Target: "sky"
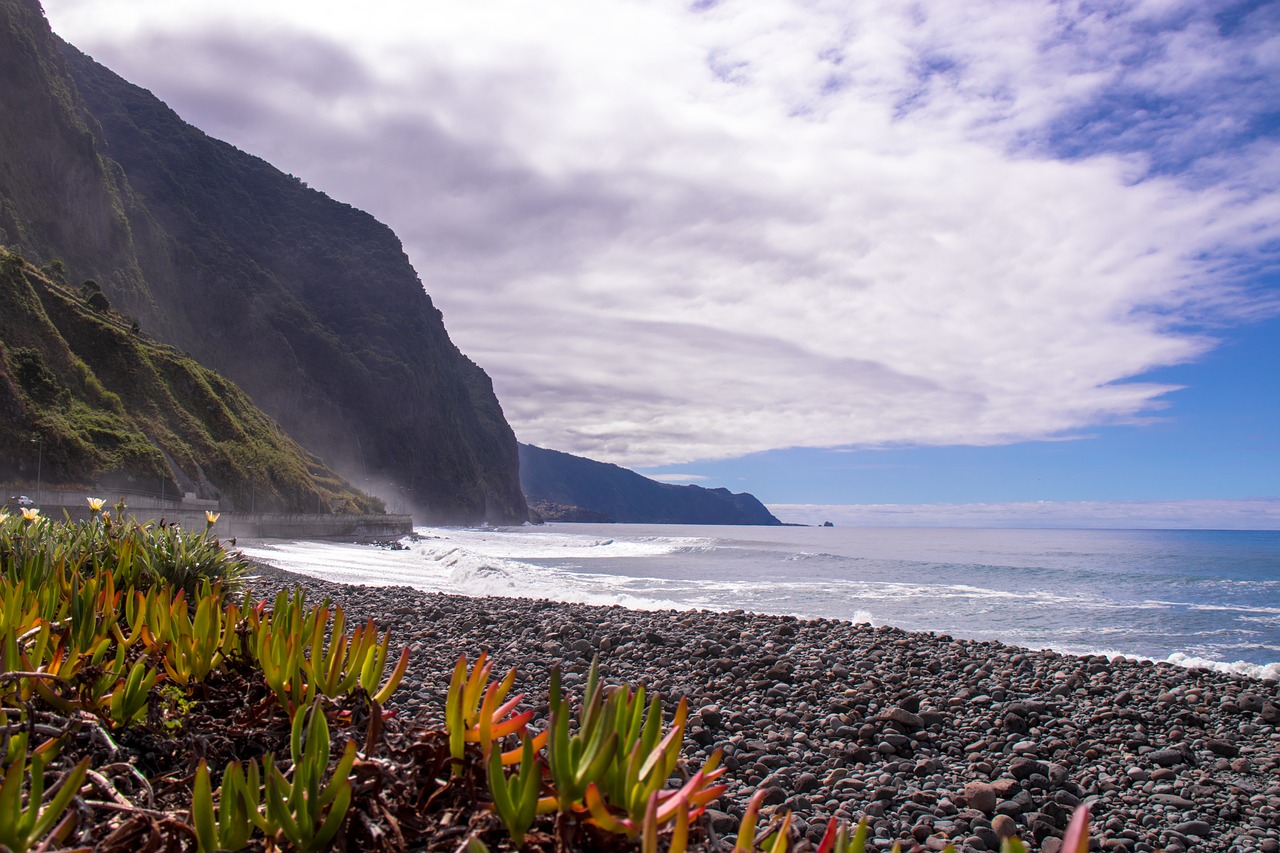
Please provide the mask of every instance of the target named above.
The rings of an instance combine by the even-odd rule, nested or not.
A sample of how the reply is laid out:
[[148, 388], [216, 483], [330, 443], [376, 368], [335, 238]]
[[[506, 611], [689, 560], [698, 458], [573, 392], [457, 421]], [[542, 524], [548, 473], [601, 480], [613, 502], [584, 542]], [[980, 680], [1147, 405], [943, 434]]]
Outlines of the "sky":
[[848, 505], [920, 507], [921, 518], [1001, 515], [1046, 506], [1060, 518], [1135, 518], [1136, 508], [1183, 502], [1177, 524], [1215, 526], [1222, 518], [1276, 528], [1280, 473], [1280, 3], [1164, 0], [1117, 2], [662, 0], [308, 3], [279, 0], [211, 4], [189, 0], [44, 0], [54, 32], [161, 98], [191, 123], [374, 215], [395, 229], [459, 347], [487, 371], [520, 440], [627, 466], [665, 480], [751, 491], [790, 521]]

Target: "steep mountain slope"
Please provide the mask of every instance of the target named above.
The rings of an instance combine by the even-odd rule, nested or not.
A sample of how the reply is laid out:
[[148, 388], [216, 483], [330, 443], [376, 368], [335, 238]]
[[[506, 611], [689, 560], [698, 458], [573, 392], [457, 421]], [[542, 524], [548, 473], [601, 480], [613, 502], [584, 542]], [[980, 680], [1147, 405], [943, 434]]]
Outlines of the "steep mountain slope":
[[382, 511], [381, 503], [358, 492], [285, 435], [239, 388], [174, 350], [142, 338], [89, 287], [79, 292], [30, 266], [19, 257], [0, 249], [0, 422], [0, 479], [35, 479], [32, 436], [39, 436], [43, 482], [90, 483], [163, 491], [172, 496], [190, 490], [205, 498], [222, 498], [225, 506], [262, 511]]
[[519, 487], [517, 445], [485, 373], [456, 349], [394, 234], [368, 215], [308, 188], [298, 180], [191, 127], [146, 91], [133, 86], [53, 36], [35, 0], [0, 0], [0, 109], [22, 120], [0, 122], [0, 241], [41, 264], [61, 258], [69, 281], [97, 280], [112, 305], [137, 316], [146, 332], [181, 348], [236, 382], [295, 438], [336, 469], [376, 490], [407, 492], [422, 515], [436, 522], [521, 522], [527, 510]]
[[549, 504], [586, 511], [585, 515], [567, 514], [563, 520], [593, 520], [591, 514], [601, 514], [611, 521], [633, 523], [777, 525], [781, 523], [752, 495], [745, 493], [734, 494], [725, 489], [708, 489], [694, 485], [679, 486], [657, 482], [624, 468], [522, 443], [520, 449], [522, 487], [534, 507]]
[[124, 209], [125, 186], [121, 169], [99, 156], [91, 120], [87, 118], [35, 0], [0, 0], [0, 133], [0, 243], [17, 249], [30, 259], [45, 262], [60, 258], [83, 277], [100, 281], [120, 302], [145, 300], [145, 284], [135, 256], [130, 225]]

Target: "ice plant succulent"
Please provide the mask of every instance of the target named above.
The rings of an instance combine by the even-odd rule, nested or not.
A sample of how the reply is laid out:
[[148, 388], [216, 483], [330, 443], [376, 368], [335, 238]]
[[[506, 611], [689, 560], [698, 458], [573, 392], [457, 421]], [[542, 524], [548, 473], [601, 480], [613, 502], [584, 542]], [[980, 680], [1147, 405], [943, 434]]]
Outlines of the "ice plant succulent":
[[220, 587], [216, 584], [202, 595], [198, 601], [194, 620], [189, 617], [189, 610], [184, 600], [171, 605], [169, 623], [172, 627], [171, 637], [164, 648], [164, 667], [171, 680], [182, 685], [203, 682], [213, 670], [221, 664], [225, 656], [226, 634], [234, 632], [235, 620], [238, 610], [235, 605], [223, 606]]
[[658, 833], [670, 824], [677, 833], [687, 833], [690, 820], [700, 816], [709, 802], [725, 791], [724, 785], [712, 786], [708, 782], [720, 775], [721, 770], [709, 774], [699, 770], [682, 788], [675, 790], [652, 790], [647, 796], [644, 808], [638, 818], [615, 815], [604, 802], [596, 785], [590, 782], [584, 798], [594, 824], [611, 832], [623, 834], [632, 839]]
[[239, 850], [245, 847], [254, 829], [260, 796], [260, 789], [256, 762], [249, 762], [252, 769], [248, 780], [239, 762], [231, 762], [224, 770], [219, 804], [216, 809], [213, 802], [209, 770], [205, 760], [201, 758], [195, 774], [191, 810], [191, 819], [200, 853], [213, 853], [220, 850]]
[[[46, 766], [58, 752], [58, 741], [49, 741], [31, 752], [28, 765], [28, 736], [25, 731], [13, 736], [8, 745], [9, 766], [0, 783], [0, 845], [14, 853], [23, 853], [51, 832], [61, 834], [54, 829], [64, 826], [60, 821], [71, 800], [78, 792], [88, 770], [91, 759], [84, 758], [65, 776], [56, 794], [45, 803], [44, 781]], [[30, 774], [29, 795], [24, 798], [22, 792], [24, 777]]]
[[356, 756], [356, 743], [349, 740], [327, 784], [321, 784], [329, 759], [330, 742], [328, 726], [322, 706], [317, 701], [308, 712], [295, 715], [291, 736], [291, 756], [293, 760], [293, 778], [288, 782], [273, 762], [264, 758], [266, 811], [269, 820], [279, 827], [279, 833], [302, 853], [324, 850], [337, 832], [350, 805], [352, 786], [349, 775]]
[[561, 690], [561, 675], [558, 665], [550, 670], [550, 713], [547, 757], [559, 809], [562, 814], [570, 813], [584, 799], [590, 784], [603, 778], [607, 768], [614, 761], [618, 734], [605, 718], [605, 706], [593, 666], [586, 685], [587, 697], [584, 702], [582, 716], [575, 733], [570, 734], [570, 707]]
[[817, 853], [864, 853], [868, 832], [868, 822], [865, 817], [860, 821], [851, 836], [849, 825], [845, 822], [834, 817], [829, 821], [824, 835], [819, 844]]
[[759, 816], [759, 810], [763, 806], [765, 791], [761, 788], [751, 798], [740, 822], [733, 853], [750, 853], [754, 848], [755, 829]]
[[1082, 804], [1076, 808], [1064, 837], [1061, 849], [1062, 853], [1088, 853], [1090, 842], [1089, 835], [1090, 813], [1088, 804]]
[[384, 681], [383, 677], [390, 648], [390, 631], [385, 632], [380, 641], [372, 619], [347, 635], [345, 617], [340, 606], [332, 612], [333, 625], [330, 631], [331, 612], [327, 600], [317, 607], [307, 609], [301, 591], [295, 598], [282, 591], [269, 611], [264, 601], [252, 609], [246, 608], [251, 626], [250, 647], [268, 685], [290, 717], [317, 694], [337, 698], [361, 691], [379, 710], [394, 693], [407, 670], [410, 658], [408, 648], [402, 649], [399, 659]]
[[100, 498], [89, 497], [86, 498], [90, 511], [95, 515], [101, 511], [105, 503], [104, 499]]
[[[466, 742], [478, 743], [487, 762], [494, 743], [509, 735], [522, 735], [533, 715], [531, 711], [513, 713], [524, 696], [518, 695], [504, 702], [514, 682], [516, 672], [514, 668], [499, 682], [487, 682], [494, 666], [483, 651], [469, 673], [466, 654], [460, 655], [455, 665], [447, 697], [445, 718], [454, 775], [461, 775]], [[514, 763], [521, 760], [519, 749], [502, 756], [503, 763]], [[535, 738], [534, 749], [546, 742], [546, 732]]]
[[131, 669], [127, 678], [118, 683], [109, 700], [108, 712], [111, 723], [118, 728], [122, 728], [141, 718], [146, 712], [149, 694], [160, 675], [159, 671], [152, 667], [144, 660], [137, 660]]
[[498, 750], [490, 750], [488, 762], [488, 783], [494, 810], [505, 825], [515, 846], [520, 847], [538, 812], [542, 762], [535, 754], [535, 747], [527, 732], [521, 738], [521, 759], [515, 773], [509, 778], [505, 776], [501, 757]]

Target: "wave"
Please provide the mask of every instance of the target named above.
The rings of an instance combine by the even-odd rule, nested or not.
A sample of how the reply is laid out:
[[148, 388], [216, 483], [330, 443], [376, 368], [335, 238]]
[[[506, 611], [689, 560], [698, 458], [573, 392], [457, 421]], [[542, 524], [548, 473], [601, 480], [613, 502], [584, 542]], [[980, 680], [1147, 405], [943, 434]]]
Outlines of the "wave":
[[783, 559], [793, 562], [816, 561], [838, 561], [842, 563], [849, 562], [857, 558], [851, 558], [835, 554], [823, 552], [805, 552], [801, 551], [788, 555]]
[[1239, 660], [1232, 662], [1222, 661], [1188, 655], [1180, 652], [1176, 652], [1165, 658], [1166, 662], [1189, 668], [1203, 668], [1260, 679], [1280, 680], [1280, 662], [1257, 664]]
[[1150, 658], [1111, 648], [1087, 648], [1075, 651], [1059, 649], [1057, 650], [1080, 655], [1104, 656], [1111, 659], [1122, 658], [1133, 661], [1163, 662], [1189, 669], [1198, 668], [1263, 680], [1280, 680], [1280, 661], [1260, 664], [1240, 660], [1226, 661], [1203, 657], [1180, 652], [1173, 653], [1162, 659]]
[[[1261, 677], [1280, 677], [1275, 647], [1280, 644], [1280, 610], [1269, 591], [1241, 608], [1219, 600], [1169, 601], [1169, 586], [1145, 590], [1075, 583], [1064, 587], [1033, 568], [1018, 574], [978, 563], [916, 565], [908, 575], [902, 561], [839, 556], [820, 549], [774, 548], [768, 543], [686, 536], [605, 536], [553, 530], [419, 528], [400, 551], [337, 543], [290, 542], [244, 548], [245, 553], [289, 570], [339, 582], [405, 586], [448, 594], [540, 598], [650, 610], [671, 609], [745, 610], [806, 618], [831, 618], [988, 639], [1075, 654], [1096, 653], [1096, 645], [1115, 646], [1122, 654]], [[785, 567], [808, 563], [814, 570], [798, 573]]]
[[540, 532], [532, 536], [525, 528], [466, 528], [462, 529], [415, 527], [416, 541], [411, 541], [410, 549], [427, 541], [447, 541], [469, 551], [491, 557], [522, 560], [539, 559], [569, 560], [653, 557], [668, 555], [686, 549], [709, 549], [715, 545], [713, 540], [696, 537], [652, 537], [614, 538], [572, 533]]

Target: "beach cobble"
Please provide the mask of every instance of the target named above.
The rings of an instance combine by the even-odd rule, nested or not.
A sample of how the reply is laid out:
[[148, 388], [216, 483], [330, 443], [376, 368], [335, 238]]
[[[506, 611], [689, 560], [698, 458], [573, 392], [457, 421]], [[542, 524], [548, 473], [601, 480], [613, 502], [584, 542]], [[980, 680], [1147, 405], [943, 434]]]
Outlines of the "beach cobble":
[[487, 651], [500, 669], [518, 668], [517, 689], [544, 720], [550, 666], [560, 664], [568, 691], [579, 691], [594, 655], [607, 682], [640, 682], [668, 698], [668, 714], [680, 696], [691, 703], [684, 758], [696, 768], [717, 748], [723, 749], [729, 788], [708, 814], [714, 831], [731, 835], [751, 793], [763, 788], [768, 807], [793, 809], [800, 834], [816, 841], [832, 814], [852, 821], [867, 816], [876, 848], [889, 848], [895, 840], [939, 850], [948, 839], [965, 851], [995, 850], [1009, 833], [1054, 853], [1074, 807], [1085, 801], [1093, 808], [1095, 849], [1114, 851], [1280, 851], [1280, 689], [1276, 683], [1200, 669], [1102, 656], [1075, 656], [870, 625], [733, 612], [643, 611], [527, 599], [467, 598], [401, 588], [335, 584], [262, 566], [254, 583], [264, 595], [285, 584], [300, 584], [314, 600], [327, 595], [357, 619], [371, 618], [392, 630], [393, 647], [410, 646], [411, 667], [394, 700], [403, 715], [442, 726], [444, 698], [456, 656]]

